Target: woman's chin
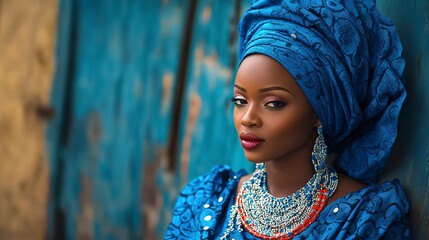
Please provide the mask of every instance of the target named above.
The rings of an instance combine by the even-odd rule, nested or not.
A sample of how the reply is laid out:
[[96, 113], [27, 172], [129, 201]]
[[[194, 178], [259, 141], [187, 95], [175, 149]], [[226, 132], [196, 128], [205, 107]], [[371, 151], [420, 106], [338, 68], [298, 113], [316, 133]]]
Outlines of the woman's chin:
[[257, 163], [262, 163], [266, 161], [266, 159], [259, 156], [255, 156], [255, 154], [250, 154], [245, 152], [245, 156], [247, 160], [251, 162], [256, 164]]

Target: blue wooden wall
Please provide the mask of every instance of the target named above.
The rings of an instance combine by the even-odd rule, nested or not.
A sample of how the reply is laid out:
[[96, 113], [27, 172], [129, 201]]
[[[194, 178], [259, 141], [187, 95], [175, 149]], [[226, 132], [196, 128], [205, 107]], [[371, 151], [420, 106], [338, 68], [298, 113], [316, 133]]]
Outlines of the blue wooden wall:
[[[106, 1], [60, 0], [56, 63], [57, 67], [51, 99], [56, 115], [48, 127], [47, 136], [51, 168], [51, 192], [49, 210], [48, 239], [160, 239], [170, 218], [172, 206], [182, 186], [191, 179], [207, 171], [216, 164], [230, 164], [236, 170], [243, 168], [251, 171], [251, 165], [245, 161], [232, 124], [232, 88], [236, 66], [237, 38], [236, 26], [240, 15], [250, 5], [248, 0], [128, 0]], [[413, 204], [412, 224], [414, 233], [422, 239], [428, 238], [428, 174], [429, 162], [428, 127], [424, 123], [428, 121], [428, 59], [429, 55], [428, 26], [429, 9], [427, 0], [400, 1], [385, 0], [378, 2], [380, 9], [396, 21], [404, 44], [404, 52], [408, 63], [406, 71], [409, 94], [401, 120], [399, 144], [384, 178], [398, 177], [404, 182]]]

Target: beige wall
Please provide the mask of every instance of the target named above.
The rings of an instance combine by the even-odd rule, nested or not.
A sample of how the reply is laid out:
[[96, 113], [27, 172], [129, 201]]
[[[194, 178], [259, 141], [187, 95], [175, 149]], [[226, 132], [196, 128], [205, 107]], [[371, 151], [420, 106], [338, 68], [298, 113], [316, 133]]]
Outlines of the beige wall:
[[44, 133], [48, 105], [53, 74], [57, 5], [57, 0], [0, 0], [0, 239], [44, 239], [46, 229], [47, 202], [49, 186], [48, 165], [45, 148]]

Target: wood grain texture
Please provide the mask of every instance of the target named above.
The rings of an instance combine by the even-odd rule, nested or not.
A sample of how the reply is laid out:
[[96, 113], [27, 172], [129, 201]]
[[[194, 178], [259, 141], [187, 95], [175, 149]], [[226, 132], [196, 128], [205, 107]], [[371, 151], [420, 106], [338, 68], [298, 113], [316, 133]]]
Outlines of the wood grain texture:
[[43, 239], [45, 235], [46, 221], [46, 214], [49, 180], [48, 163], [45, 151], [44, 131], [46, 121], [52, 114], [49, 105], [49, 93], [51, 86], [54, 64], [54, 52], [57, 5], [57, 0], [43, 0], [39, 1], [25, 0], [12, 1], [0, 0], [0, 239]]
[[53, 179], [52, 190], [49, 239], [143, 239], [154, 239], [162, 234], [158, 223], [165, 218], [162, 214], [164, 201], [171, 205], [174, 200], [169, 195], [177, 196], [171, 176], [166, 170], [167, 160], [166, 154], [179, 59], [182, 35], [188, 8], [187, 1], [176, 0], [166, 1], [83, 1], [63, 0], [60, 7], [61, 16], [58, 31], [57, 61], [62, 64], [57, 70], [52, 95], [52, 104], [61, 114], [51, 122], [47, 137], [49, 144]]
[[404, 186], [411, 203], [410, 225], [415, 239], [429, 239], [429, 124], [429, 77], [429, 1], [425, 0], [399, 1], [383, 0], [379, 0], [377, 4], [381, 12], [390, 17], [396, 25], [403, 44], [403, 55], [406, 61], [405, 76], [406, 82], [405, 86], [407, 90], [408, 95], [403, 107], [400, 117], [398, 139], [385, 172], [383, 179], [399, 178]]

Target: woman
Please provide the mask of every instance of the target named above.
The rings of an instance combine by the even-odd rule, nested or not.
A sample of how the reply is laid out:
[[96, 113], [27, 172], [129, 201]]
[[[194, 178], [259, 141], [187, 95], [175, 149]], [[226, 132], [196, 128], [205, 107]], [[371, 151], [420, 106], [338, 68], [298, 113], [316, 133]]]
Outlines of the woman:
[[[240, 65], [235, 79], [234, 96], [234, 123], [247, 159], [256, 164], [255, 173], [248, 175], [242, 170], [236, 173], [226, 166], [219, 166], [188, 184], [182, 191], [174, 208], [172, 220], [165, 235], [166, 239], [387, 239], [410, 239], [410, 233], [405, 217], [409, 209], [409, 204], [401, 186], [397, 180], [375, 185], [396, 137], [398, 114], [406, 94], [401, 81], [404, 62], [401, 56], [401, 45], [394, 26], [378, 12], [372, 0], [341, 1], [329, 0], [295, 0], [281, 1], [255, 1], [240, 20]], [[327, 162], [328, 152], [336, 156], [333, 168]]]

